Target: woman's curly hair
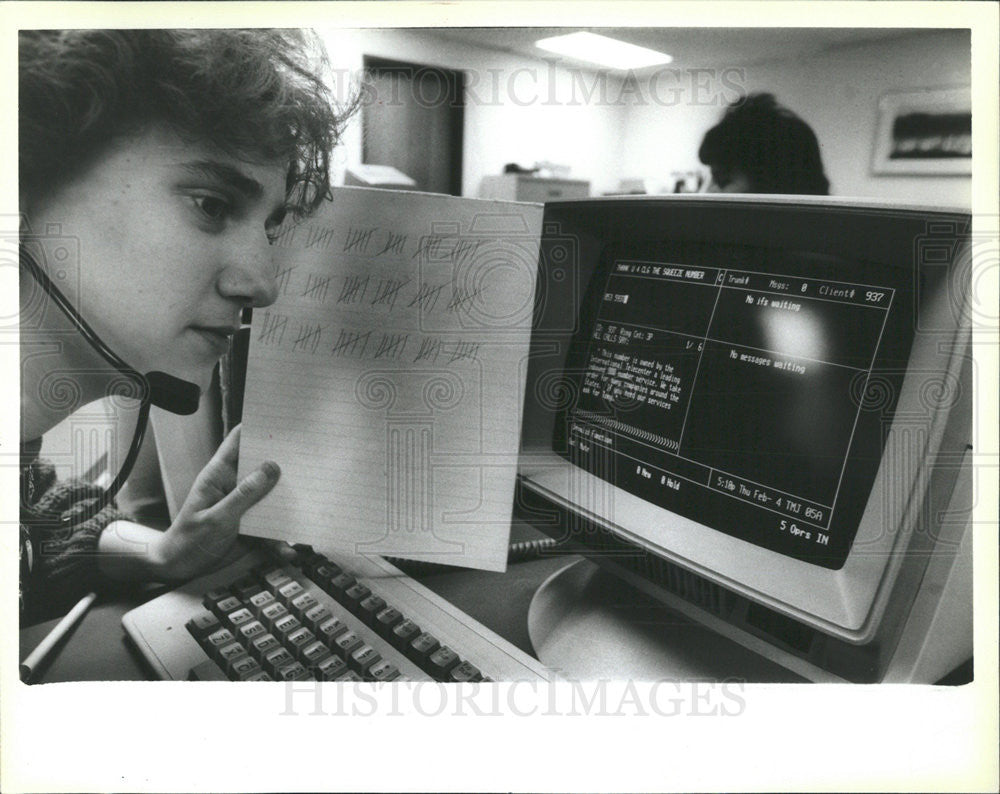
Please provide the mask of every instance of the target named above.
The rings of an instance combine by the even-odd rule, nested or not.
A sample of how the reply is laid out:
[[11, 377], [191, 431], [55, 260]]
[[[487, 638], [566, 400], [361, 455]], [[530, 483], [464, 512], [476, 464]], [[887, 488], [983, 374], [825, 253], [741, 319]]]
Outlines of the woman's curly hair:
[[791, 111], [777, 103], [774, 96], [768, 93], [747, 95], [728, 107], [722, 120], [705, 134], [698, 153], [701, 162], [726, 172], [742, 171], [750, 180], [753, 192], [822, 195], [829, 194], [829, 182], [824, 172], [818, 139], [807, 123]]
[[21, 194], [31, 198], [46, 194], [89, 164], [114, 138], [140, 131], [151, 122], [167, 123], [185, 138], [211, 143], [228, 154], [250, 161], [282, 159], [289, 163], [286, 186], [290, 208], [301, 213], [312, 211], [329, 193], [330, 154], [353, 107], [338, 107], [324, 78], [329, 69], [325, 54], [315, 37], [298, 30], [195, 30], [72, 30], [20, 32], [19, 40], [19, 161]]

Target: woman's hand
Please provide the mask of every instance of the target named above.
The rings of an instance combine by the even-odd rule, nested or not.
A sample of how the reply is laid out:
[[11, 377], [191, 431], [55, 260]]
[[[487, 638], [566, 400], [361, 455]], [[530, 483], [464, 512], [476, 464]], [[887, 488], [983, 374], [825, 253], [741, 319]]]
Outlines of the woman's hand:
[[[147, 578], [167, 582], [182, 581], [235, 560], [244, 553], [236, 542], [240, 518], [252, 506], [262, 499], [278, 481], [281, 472], [276, 463], [268, 461], [237, 483], [237, 468], [240, 432], [238, 426], [228, 436], [196, 479], [187, 498], [170, 527], [163, 533], [128, 522], [115, 522], [106, 527], [99, 541], [103, 571], [114, 578]], [[140, 559], [135, 559], [141, 543]]]
[[152, 562], [161, 572], [160, 578], [167, 581], [183, 580], [231, 561], [242, 553], [236, 545], [237, 533], [241, 516], [268, 493], [279, 480], [280, 470], [276, 463], [268, 461], [237, 483], [237, 470], [240, 430], [238, 425], [228, 436], [196, 479], [180, 511], [152, 553]]

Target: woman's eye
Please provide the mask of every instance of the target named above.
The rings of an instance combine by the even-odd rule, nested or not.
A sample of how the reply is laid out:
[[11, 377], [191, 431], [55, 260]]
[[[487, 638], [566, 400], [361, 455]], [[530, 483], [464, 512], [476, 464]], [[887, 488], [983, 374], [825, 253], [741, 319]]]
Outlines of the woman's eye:
[[265, 224], [265, 233], [270, 244], [274, 244], [280, 235], [282, 225], [287, 215], [287, 209], [283, 208], [274, 212], [267, 220]]
[[193, 196], [193, 201], [201, 213], [211, 220], [216, 221], [220, 221], [225, 219], [229, 213], [231, 208], [229, 202], [216, 196], [209, 195]]

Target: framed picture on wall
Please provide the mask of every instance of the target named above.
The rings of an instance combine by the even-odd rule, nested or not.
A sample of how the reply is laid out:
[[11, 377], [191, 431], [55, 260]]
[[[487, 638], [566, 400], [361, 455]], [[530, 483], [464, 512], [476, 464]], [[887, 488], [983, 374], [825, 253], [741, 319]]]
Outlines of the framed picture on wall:
[[972, 166], [971, 111], [971, 90], [966, 86], [883, 93], [879, 100], [878, 117], [871, 169], [874, 174], [899, 175], [970, 175]]

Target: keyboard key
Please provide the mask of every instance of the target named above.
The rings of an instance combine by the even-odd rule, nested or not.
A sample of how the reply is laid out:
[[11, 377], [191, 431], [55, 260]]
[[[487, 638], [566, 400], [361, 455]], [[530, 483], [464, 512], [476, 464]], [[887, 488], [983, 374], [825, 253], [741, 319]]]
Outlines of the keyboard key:
[[357, 582], [345, 592], [342, 602], [351, 612], [358, 614], [360, 611], [360, 603], [369, 596], [371, 595], [371, 590], [366, 586]]
[[319, 603], [314, 596], [307, 592], [304, 592], [293, 599], [290, 604], [290, 608], [293, 613], [300, 616], [310, 609], [319, 605]]
[[217, 659], [219, 658], [218, 652], [220, 648], [234, 641], [234, 635], [227, 629], [223, 628], [207, 636], [203, 642], [203, 646], [212, 658]]
[[225, 618], [226, 623], [233, 629], [238, 629], [242, 625], [255, 620], [253, 613], [248, 609], [244, 607], [240, 608], [227, 614]]
[[386, 603], [384, 599], [377, 595], [373, 594], [363, 600], [359, 606], [359, 615], [366, 624], [374, 626], [376, 615], [386, 607]]
[[352, 630], [342, 634], [335, 639], [331, 649], [346, 659], [356, 650], [365, 644], [363, 640]]
[[280, 575], [276, 575], [269, 578], [265, 577], [265, 581], [268, 589], [277, 597], [280, 588], [294, 581], [293, 579], [281, 570]]
[[282, 647], [276, 649], [265, 654], [262, 665], [273, 677], [277, 678], [276, 674], [278, 669], [295, 661], [289, 651]]
[[294, 615], [288, 614], [276, 619], [272, 627], [272, 632], [283, 642], [287, 640], [289, 634], [301, 627], [301, 623]]
[[431, 655], [425, 665], [422, 665], [425, 670], [439, 681], [446, 681], [449, 671], [458, 665], [460, 661], [458, 654], [447, 646], [442, 646]]
[[386, 660], [382, 660], [372, 665], [368, 671], [367, 677], [375, 681], [389, 682], [398, 679], [400, 674], [398, 668]]
[[339, 657], [331, 655], [319, 662], [316, 666], [316, 670], [319, 678], [324, 681], [333, 681], [349, 670], [345, 661]]
[[266, 627], [259, 621], [255, 619], [240, 626], [238, 632], [242, 642], [246, 644], [253, 640], [256, 637], [261, 636], [267, 633]]
[[216, 588], [207, 592], [203, 598], [203, 605], [209, 610], [215, 612], [218, 602], [233, 597], [232, 592], [224, 588]]
[[268, 673], [261, 669], [260, 671], [247, 677], [248, 678], [243, 679], [248, 682], [265, 681], [275, 681]]
[[314, 553], [302, 558], [300, 565], [303, 571], [314, 581], [321, 584], [320, 580], [326, 578], [328, 579], [340, 572], [340, 569], [335, 566], [331, 568], [328, 560], [321, 555]]
[[315, 641], [316, 637], [308, 628], [301, 626], [288, 634], [285, 639], [286, 646], [298, 657], [301, 653], [301, 649]]
[[396, 647], [401, 650], [405, 649], [415, 637], [421, 633], [420, 627], [410, 619], [405, 619], [393, 628], [389, 637], [390, 642]]
[[369, 667], [383, 658], [373, 646], [363, 644], [352, 652], [348, 660], [349, 665], [360, 674], [364, 675]]
[[278, 599], [287, 605], [291, 604], [292, 600], [305, 592], [304, 587], [297, 581], [291, 580], [277, 589], [275, 594]]
[[199, 641], [206, 637], [210, 634], [222, 628], [221, 624], [217, 617], [209, 612], [202, 612], [197, 614], [187, 622], [186, 626], [189, 632]]
[[250, 654], [260, 662], [268, 653], [281, 647], [280, 641], [269, 632], [253, 639], [250, 644]]
[[259, 662], [248, 655], [231, 662], [230, 678], [242, 681], [259, 672], [263, 672]]
[[275, 677], [279, 680], [289, 681], [290, 680], [314, 680], [310, 672], [298, 661], [293, 662], [278, 669]]
[[339, 682], [361, 682], [364, 680], [359, 674], [352, 670], [348, 670], [348, 671], [336, 679], [335, 680]]
[[231, 667], [232, 663], [243, 657], [247, 656], [246, 651], [240, 643], [233, 642], [220, 648], [218, 652], [220, 665], [225, 667], [227, 673], [231, 671]]
[[259, 617], [261, 616], [263, 609], [272, 604], [277, 603], [273, 594], [267, 590], [261, 590], [248, 599], [249, 608]]
[[398, 610], [393, 607], [386, 607], [375, 616], [374, 627], [379, 634], [384, 637], [388, 637], [391, 633], [393, 627], [403, 620], [403, 616]]
[[326, 645], [318, 640], [314, 641], [302, 647], [299, 654], [300, 660], [307, 667], [314, 668], [322, 661], [331, 656], [331, 653]]
[[333, 579], [343, 573], [343, 569], [328, 560], [314, 567], [311, 576], [324, 590]]
[[338, 637], [348, 631], [347, 625], [337, 618], [332, 616], [324, 621], [317, 627], [316, 632], [320, 639], [329, 644], [333, 642]]
[[330, 588], [328, 592], [339, 600], [347, 591], [357, 583], [355, 578], [346, 572], [341, 573], [330, 580]]
[[332, 616], [331, 612], [324, 606], [318, 605], [305, 611], [302, 617], [302, 622], [314, 631], [318, 629], [319, 625]]
[[468, 661], [463, 661], [449, 671], [447, 680], [450, 682], [474, 682], [481, 681], [482, 677], [480, 671]]
[[275, 566], [261, 571], [261, 577], [267, 588], [274, 592], [276, 588], [288, 582], [291, 578], [282, 566]]
[[274, 625], [276, 621], [290, 614], [284, 604], [276, 601], [267, 606], [261, 611], [260, 620], [268, 627], [273, 630]]
[[221, 620], [225, 615], [242, 607], [242, 602], [234, 596], [231, 595], [227, 597], [214, 602], [214, 606], [210, 607]]
[[430, 633], [424, 632], [416, 637], [405, 650], [406, 654], [419, 665], [423, 667], [431, 655], [441, 647], [440, 642]]
[[315, 582], [317, 581], [317, 568], [325, 563], [326, 559], [320, 555], [314, 553], [307, 555], [299, 555], [296, 561], [298, 565], [301, 569], [309, 578]]

